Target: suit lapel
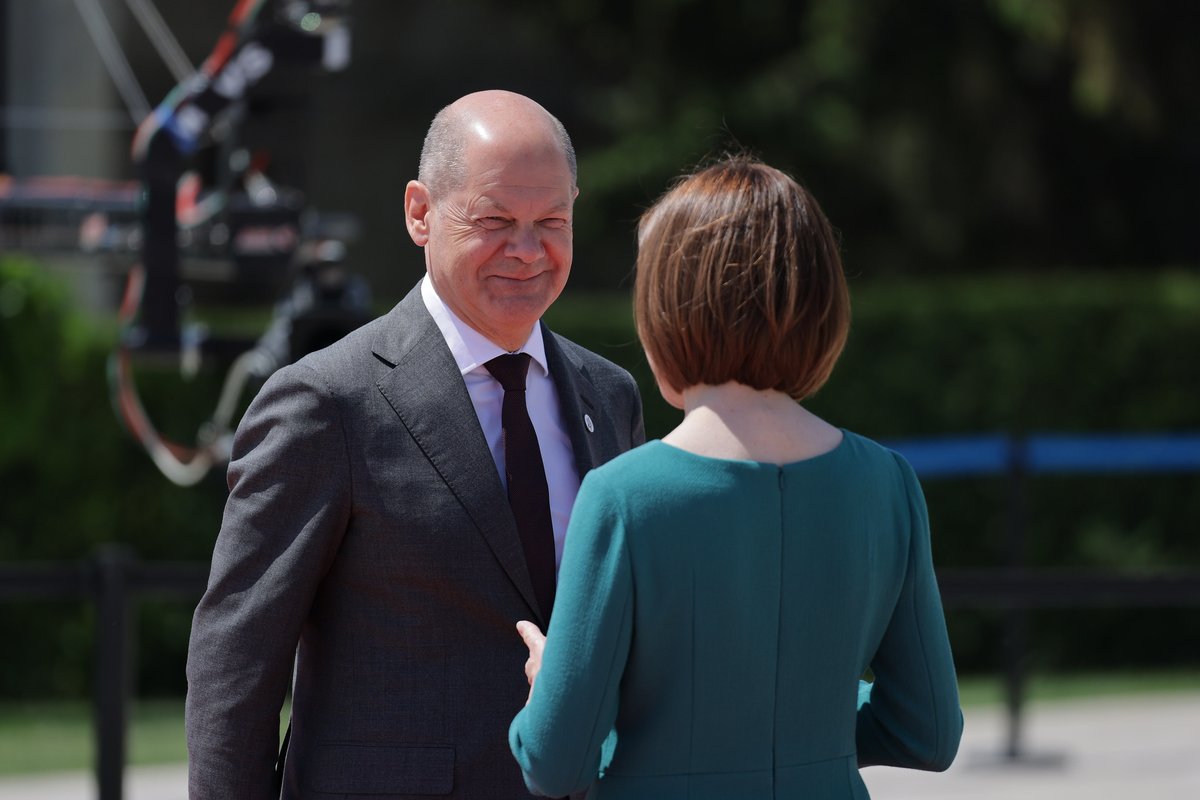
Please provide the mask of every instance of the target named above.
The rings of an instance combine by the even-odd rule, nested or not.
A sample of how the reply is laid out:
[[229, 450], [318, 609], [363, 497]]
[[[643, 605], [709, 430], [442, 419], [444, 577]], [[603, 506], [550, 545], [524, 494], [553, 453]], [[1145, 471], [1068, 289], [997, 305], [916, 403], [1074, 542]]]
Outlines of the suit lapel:
[[[572, 446], [577, 472], [580, 479], [589, 471], [613, 455], [601, 452], [603, 438], [596, 435], [596, 426], [602, 419], [598, 397], [594, 386], [587, 375], [585, 366], [571, 358], [558, 343], [556, 336], [543, 324], [542, 329], [548, 366], [558, 394], [562, 419]], [[592, 430], [588, 430], [586, 421], [591, 421]]]
[[418, 286], [388, 315], [395, 318], [375, 343], [374, 354], [394, 367], [377, 385], [405, 428], [464, 508], [531, 609], [538, 608], [513, 515], [464, 382], [439, 330], [423, 304]]

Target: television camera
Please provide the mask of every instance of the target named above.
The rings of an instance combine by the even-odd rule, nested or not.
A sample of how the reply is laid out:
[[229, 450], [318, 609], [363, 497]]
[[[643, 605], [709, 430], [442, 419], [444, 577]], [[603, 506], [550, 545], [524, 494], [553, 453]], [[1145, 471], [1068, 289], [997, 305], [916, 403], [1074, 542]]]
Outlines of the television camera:
[[[350, 57], [349, 0], [238, 0], [212, 52], [195, 72], [179, 69], [180, 82], [139, 124], [131, 146], [137, 181], [108, 181], [63, 177], [0, 180], [0, 230], [9, 249], [70, 251], [132, 258], [118, 312], [121, 329], [109, 366], [110, 391], [119, 418], [168, 480], [190, 486], [228, 460], [241, 397], [247, 385], [265, 380], [276, 369], [343, 336], [372, 317], [368, 284], [345, 268], [346, 247], [358, 234], [353, 217], [322, 214], [308, 206], [302, 191], [272, 181], [268, 153], [250, 149], [239, 135], [250, 112], [252, 91], [272, 72], [297, 68], [333, 72], [345, 69]], [[193, 373], [205, 357], [230, 363], [213, 414], [200, 428], [192, 445], [174, 442], [160, 434], [140, 401], [133, 367], [136, 359], [178, 358], [184, 374]], [[272, 320], [256, 340], [213, 336], [203, 326], [183, 321], [191, 297], [190, 276], [201, 276], [247, 296], [276, 298]], [[184, 57], [151, 5], [129, 3], [165, 58], [178, 65]], [[104, 14], [91, 0], [91, 31]], [[116, 38], [93, 35], [98, 45]]]

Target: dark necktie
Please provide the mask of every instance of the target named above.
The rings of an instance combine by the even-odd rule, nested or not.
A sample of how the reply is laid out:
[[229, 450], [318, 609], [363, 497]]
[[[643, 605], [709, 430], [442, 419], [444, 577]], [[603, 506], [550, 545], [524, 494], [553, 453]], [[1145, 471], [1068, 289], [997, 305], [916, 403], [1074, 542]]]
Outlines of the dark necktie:
[[502, 409], [502, 436], [509, 502], [515, 517], [537, 601], [544, 617], [549, 619], [554, 599], [556, 578], [555, 547], [546, 476], [534, 427], [528, 413], [526, 401], [526, 378], [530, 357], [524, 353], [501, 355], [484, 364], [504, 389]]

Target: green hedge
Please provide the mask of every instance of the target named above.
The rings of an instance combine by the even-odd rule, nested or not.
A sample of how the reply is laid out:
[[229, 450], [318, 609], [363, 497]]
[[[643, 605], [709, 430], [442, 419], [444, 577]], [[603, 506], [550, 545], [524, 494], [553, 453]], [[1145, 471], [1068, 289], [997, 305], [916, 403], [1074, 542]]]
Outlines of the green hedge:
[[[146, 559], [208, 560], [225, 495], [223, 476], [216, 470], [205, 483], [190, 489], [178, 488], [164, 479], [119, 424], [109, 401], [105, 364], [115, 336], [115, 324], [83, 317], [73, 308], [65, 288], [32, 263], [0, 259], [0, 472], [0, 561], [69, 561], [89, 557], [101, 543], [124, 542]], [[75, 601], [30, 600], [0, 603], [0, 641], [5, 641], [5, 657], [0, 659], [0, 697], [84, 696], [91, 691], [90, 671], [93, 655], [93, 608]], [[190, 612], [182, 603], [146, 603], [140, 611], [140, 687], [153, 694], [182, 692], [182, 669]], [[164, 432], [188, 442], [214, 405], [222, 376], [215, 370], [204, 371], [193, 381], [184, 381], [174, 372], [155, 367], [138, 376], [144, 404]]]
[[[828, 420], [878, 439], [973, 433], [1183, 431], [1200, 429], [1200, 371], [1195, 354], [1200, 343], [1200, 278], [1183, 270], [1112, 277], [1069, 274], [885, 283], [852, 282], [854, 321], [847, 350], [829, 383], [809, 405]], [[83, 558], [102, 542], [124, 541], [146, 559], [206, 560], [212, 549], [224, 498], [223, 476], [217, 470], [200, 486], [183, 490], [164, 480], [116, 422], [107, 397], [105, 362], [114, 334], [111, 324], [80, 319], [63, 289], [32, 264], [0, 261], [0, 548], [1, 561]], [[1200, 565], [1200, 474], [1037, 478], [1030, 483], [1029, 561], [1035, 565], [1140, 567]], [[1046, 667], [1166, 666], [1200, 664], [1200, 620], [1194, 609], [1038, 612], [1033, 619], [1034, 662]], [[91, 654], [91, 610], [78, 603], [39, 601], [0, 605], [0, 640], [9, 644], [0, 665], [0, 698], [87, 694]], [[1004, 563], [1005, 487], [1000, 478], [926, 480], [938, 566], [990, 566]], [[648, 436], [662, 436], [681, 418], [658, 397], [633, 332], [628, 298], [573, 296], [568, 292], [547, 317], [555, 329], [630, 368], [644, 389]], [[144, 603], [140, 609], [139, 693], [180, 694], [190, 608], [186, 603]], [[168, 369], [145, 367], [138, 374], [145, 404], [166, 432], [187, 442], [215, 404], [223, 369], [216, 364], [189, 382]], [[950, 616], [957, 659], [966, 670], [992, 669], [998, 662], [999, 620], [995, 614], [956, 609]]]

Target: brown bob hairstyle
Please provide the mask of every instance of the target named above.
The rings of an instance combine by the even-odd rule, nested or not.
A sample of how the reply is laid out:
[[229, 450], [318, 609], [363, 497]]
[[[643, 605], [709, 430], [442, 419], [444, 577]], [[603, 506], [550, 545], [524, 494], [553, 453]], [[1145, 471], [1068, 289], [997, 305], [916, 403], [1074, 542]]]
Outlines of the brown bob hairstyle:
[[726, 158], [682, 178], [642, 215], [638, 231], [639, 245], [635, 286], [635, 317], [639, 337], [660, 379], [679, 393], [690, 386], [735, 381], [759, 390], [777, 389], [800, 401], [814, 394], [828, 378], [846, 342], [850, 318], [849, 299], [836, 239], [830, 224], [813, 196], [788, 175], [751, 157], [740, 155]]

